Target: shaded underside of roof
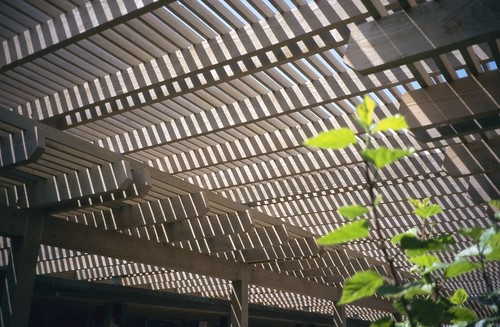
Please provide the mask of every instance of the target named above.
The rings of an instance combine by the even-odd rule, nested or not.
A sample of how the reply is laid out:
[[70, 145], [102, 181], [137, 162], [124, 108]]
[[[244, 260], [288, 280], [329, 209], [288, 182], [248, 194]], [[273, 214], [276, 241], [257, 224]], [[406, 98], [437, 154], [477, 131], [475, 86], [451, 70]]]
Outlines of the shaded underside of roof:
[[[338, 151], [313, 150], [302, 145], [306, 139], [331, 128], [352, 127], [361, 141], [365, 134], [355, 123], [354, 110], [366, 94], [378, 103], [375, 120], [401, 112], [410, 123], [409, 131], [376, 135], [373, 145], [390, 147], [412, 146], [416, 153], [380, 171], [375, 187], [385, 200], [378, 208], [382, 230], [378, 238], [389, 241], [394, 235], [421, 225], [407, 199], [429, 197], [445, 210], [434, 218], [434, 234], [451, 233], [457, 242], [451, 247], [457, 253], [472, 243], [456, 232], [461, 228], [490, 225], [488, 199], [498, 197], [499, 165], [498, 151], [500, 87], [500, 22], [493, 21], [493, 31], [439, 48], [430, 32], [423, 32], [436, 46], [423, 54], [405, 54], [401, 48], [402, 59], [384, 61], [379, 67], [353, 70], [356, 53], [350, 39], [366, 26], [434, 4], [423, 1], [350, 0], [188, 1], [77, 1], [49, 0], [45, 2], [7, 0], [0, 3], [0, 134], [1, 146], [0, 203], [4, 209], [41, 209], [48, 222], [73, 235], [43, 235], [36, 274], [106, 283], [119, 276], [124, 285], [228, 300], [232, 281], [239, 277], [239, 265], [246, 262], [252, 271], [249, 303], [332, 314], [344, 280], [359, 270], [374, 269], [386, 276], [390, 272], [377, 240], [356, 241], [334, 247], [319, 247], [314, 239], [347, 222], [337, 211], [340, 206], [370, 203], [364, 168], [357, 146]], [[347, 306], [347, 316], [373, 320], [384, 315], [388, 307], [383, 298]], [[443, 285], [448, 288], [464, 287], [473, 298], [486, 290], [482, 280], [472, 273]], [[401, 251], [387, 242], [402, 280], [411, 280], [410, 265]], [[9, 264], [10, 237], [0, 238], [0, 263]], [[118, 250], [108, 236], [119, 244], [135, 244], [135, 248]], [[30, 218], [11, 213], [9, 223]], [[499, 266], [492, 264], [488, 273], [500, 277]], [[2, 228], [4, 235], [17, 232], [11, 225]], [[441, 253], [441, 261], [452, 261], [453, 254]], [[91, 243], [78, 238], [78, 229]], [[354, 59], [346, 66], [346, 56]], [[483, 306], [474, 307], [482, 315]]]

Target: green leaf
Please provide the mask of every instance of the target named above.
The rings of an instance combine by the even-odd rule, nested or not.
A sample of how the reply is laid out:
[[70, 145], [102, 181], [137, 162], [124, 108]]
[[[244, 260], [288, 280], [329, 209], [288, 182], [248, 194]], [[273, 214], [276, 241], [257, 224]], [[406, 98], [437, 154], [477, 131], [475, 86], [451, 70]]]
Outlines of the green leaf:
[[481, 235], [483, 231], [483, 228], [480, 226], [476, 226], [473, 228], [464, 228], [459, 230], [459, 233], [462, 235], [469, 237], [475, 242], [477, 242], [480, 238]]
[[417, 228], [411, 228], [411, 229], [403, 233], [400, 233], [394, 236], [391, 240], [391, 242], [395, 245], [399, 244], [402, 238], [406, 236], [412, 237], [416, 237], [418, 235], [418, 231]]
[[468, 296], [467, 292], [462, 288], [458, 288], [450, 299], [451, 303], [455, 304], [456, 305], [462, 305], [467, 300]]
[[459, 261], [455, 261], [450, 264], [445, 268], [444, 273], [445, 278], [453, 278], [480, 268], [480, 265], [465, 260], [461, 260]]
[[403, 158], [412, 154], [414, 150], [410, 148], [408, 149], [390, 149], [385, 147], [381, 147], [377, 149], [366, 149], [361, 152], [363, 159], [368, 162], [373, 164], [378, 170], [390, 164], [399, 159]]
[[378, 194], [374, 202], [374, 206], [378, 206], [382, 201], [383, 197], [383, 194], [381, 193], [379, 194]]
[[346, 280], [344, 286], [341, 298], [338, 304], [348, 304], [360, 299], [371, 296], [375, 293], [380, 286], [383, 285], [384, 280], [379, 274], [371, 270], [366, 271], [358, 272], [350, 278]]
[[409, 128], [404, 117], [398, 114], [393, 116], [392, 116], [382, 119], [375, 127], [373, 132], [379, 132], [383, 131], [392, 130], [396, 131], [405, 129]]
[[500, 222], [500, 210], [498, 213], [497, 211], [494, 215], [494, 219], [499, 220]]
[[486, 255], [486, 259], [489, 261], [495, 261], [500, 260], [500, 247], [497, 248], [493, 249], [492, 250], [492, 251]]
[[451, 235], [443, 235], [433, 239], [421, 240], [413, 236], [405, 236], [401, 239], [400, 244], [401, 248], [405, 250], [407, 255], [411, 257], [421, 255], [428, 251], [444, 250], [447, 245], [455, 243]]
[[427, 254], [423, 255], [422, 255], [410, 258], [408, 260], [413, 263], [421, 267], [422, 267], [426, 268], [431, 267], [435, 264], [439, 264], [441, 260], [437, 257], [433, 255]]
[[394, 327], [395, 325], [395, 323], [391, 317], [387, 316], [384, 317], [379, 319], [375, 321], [370, 324], [370, 327]]
[[454, 306], [449, 309], [448, 312], [452, 317], [450, 322], [454, 323], [454, 324], [462, 322], [471, 323], [476, 322], [478, 318], [476, 314], [471, 310], [467, 308], [458, 306]]
[[357, 119], [358, 121], [366, 131], [368, 131], [373, 121], [373, 113], [376, 106], [376, 104], [369, 96], [365, 96], [363, 102], [356, 107]]
[[434, 301], [421, 299], [415, 299], [411, 305], [411, 309], [412, 317], [421, 324], [425, 326], [435, 326], [441, 322], [445, 314], [445, 310], [443, 306], [436, 303]]
[[362, 219], [357, 221], [347, 224], [323, 236], [317, 240], [318, 244], [323, 246], [336, 244], [346, 242], [357, 239], [368, 237], [369, 233], [369, 223], [367, 219]]
[[348, 128], [342, 128], [320, 133], [320, 134], [315, 137], [308, 139], [303, 145], [324, 149], [331, 149], [335, 150], [344, 148], [352, 144], [356, 144], [357, 142], [354, 131]]
[[417, 208], [412, 212], [424, 220], [433, 215], [438, 214], [442, 212], [442, 208], [437, 204], [434, 204], [429, 206], [429, 205], [418, 208]]
[[357, 205], [353, 205], [351, 206], [346, 206], [340, 207], [337, 211], [339, 214], [351, 220], [352, 220], [358, 216], [360, 216], [369, 212], [369, 209], [363, 206]]
[[491, 236], [488, 240], [487, 244], [489, 248], [489, 253], [486, 253], [486, 259], [490, 261], [500, 260], [500, 233], [498, 232], [497, 232]]
[[493, 199], [489, 201], [488, 200], [488, 204], [489, 204], [497, 208], [498, 209], [500, 209], [500, 199]]

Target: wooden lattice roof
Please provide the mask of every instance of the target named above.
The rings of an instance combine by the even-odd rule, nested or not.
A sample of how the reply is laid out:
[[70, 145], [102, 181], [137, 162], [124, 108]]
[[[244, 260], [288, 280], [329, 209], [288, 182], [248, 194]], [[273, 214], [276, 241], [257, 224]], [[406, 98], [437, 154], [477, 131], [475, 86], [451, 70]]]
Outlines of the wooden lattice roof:
[[[2, 266], [9, 263], [10, 235], [17, 235], [30, 214], [20, 209], [44, 213], [46, 219], [36, 273], [90, 281], [108, 281], [119, 275], [125, 285], [222, 298], [228, 298], [230, 281], [240, 278], [241, 263], [250, 264], [250, 302], [334, 314], [333, 302], [338, 300], [343, 281], [357, 270], [373, 268], [385, 275], [389, 271], [375, 240], [352, 242], [342, 246], [321, 248], [314, 240], [346, 221], [336, 211], [339, 206], [369, 202], [361, 158], [354, 147], [335, 152], [312, 150], [301, 145], [306, 139], [330, 128], [351, 127], [363, 136], [352, 114], [366, 93], [377, 102], [376, 120], [401, 112], [411, 125], [408, 132], [376, 136], [375, 145], [391, 147], [412, 146], [416, 154], [382, 170], [376, 186], [385, 198], [380, 206], [382, 235], [386, 239], [419, 224], [407, 199], [431, 196], [445, 211], [436, 217], [435, 233], [454, 233], [462, 227], [489, 226], [491, 210], [484, 201], [499, 197], [500, 15], [492, 0], [462, 1], [352, 0], [184, 1], [58, 0], [34, 1], [4, 0], [0, 4], [0, 203], [5, 210], [0, 241]], [[347, 307], [347, 314], [371, 320], [393, 310], [385, 299], [375, 298]], [[448, 285], [451, 289], [459, 285], [475, 296], [485, 290], [480, 279], [472, 274]], [[412, 277], [402, 252], [390, 247], [403, 280]], [[458, 252], [471, 244], [457, 233], [454, 247]], [[500, 276], [498, 264], [490, 269], [493, 276]]]

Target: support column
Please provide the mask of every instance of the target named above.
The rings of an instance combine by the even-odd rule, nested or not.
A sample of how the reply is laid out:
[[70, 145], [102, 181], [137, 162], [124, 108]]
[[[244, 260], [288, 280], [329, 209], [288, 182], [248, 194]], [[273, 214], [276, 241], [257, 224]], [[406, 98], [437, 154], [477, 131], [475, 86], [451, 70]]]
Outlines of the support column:
[[24, 236], [16, 236], [11, 238], [11, 248], [9, 265], [8, 265], [4, 282], [1, 300], [1, 319], [2, 326], [10, 327], [11, 326], [21, 327], [28, 326], [36, 271], [36, 267], [40, 246], [40, 242], [43, 226], [44, 216], [42, 210], [33, 210], [28, 213], [28, 218], [25, 225]]
[[242, 264], [241, 273], [241, 280], [232, 281], [231, 306], [231, 327], [248, 327], [248, 301], [249, 295], [248, 291], [249, 271], [249, 266], [246, 264]]
[[334, 314], [333, 318], [334, 318], [333, 326], [339, 327], [343, 327], [347, 325], [346, 317], [345, 306], [338, 305], [337, 303], [334, 303], [333, 307], [334, 311]]

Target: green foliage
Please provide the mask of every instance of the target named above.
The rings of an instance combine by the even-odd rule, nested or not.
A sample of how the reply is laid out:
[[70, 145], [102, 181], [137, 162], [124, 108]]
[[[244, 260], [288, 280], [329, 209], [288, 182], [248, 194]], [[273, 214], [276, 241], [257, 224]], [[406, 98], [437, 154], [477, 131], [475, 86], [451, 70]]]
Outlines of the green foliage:
[[424, 220], [434, 215], [438, 214], [442, 212], [442, 208], [437, 204], [430, 204], [430, 199], [426, 198], [422, 200], [414, 199], [410, 198], [409, 201], [415, 206], [415, 210], [412, 212]]
[[345, 225], [323, 236], [317, 240], [317, 243], [324, 246], [337, 244], [367, 237], [369, 234], [369, 223], [367, 219], [363, 219]]
[[386, 316], [382, 318], [381, 318], [370, 324], [370, 327], [394, 327], [395, 325], [395, 323], [391, 317]]
[[428, 268], [432, 267], [437, 264], [441, 263], [440, 259], [434, 255], [428, 254], [424, 254], [422, 255], [408, 258], [409, 261], [423, 268]]
[[446, 311], [446, 307], [441, 303], [437, 303], [429, 299], [414, 299], [411, 304], [411, 309], [409, 310], [415, 322], [417, 322], [424, 326], [436, 326], [442, 321], [445, 316]]
[[373, 120], [373, 113], [376, 106], [376, 104], [370, 97], [366, 96], [365, 97], [363, 103], [357, 106], [356, 110], [356, 114], [357, 114], [356, 118], [359, 124], [368, 132], [371, 128], [371, 127]]
[[337, 210], [339, 214], [351, 220], [352, 220], [357, 217], [365, 214], [369, 212], [369, 209], [363, 206], [357, 205], [353, 205], [351, 206], [345, 206], [341, 207]]
[[411, 237], [416, 237], [418, 236], [418, 232], [417, 228], [412, 228], [406, 232], [397, 234], [391, 240], [391, 242], [395, 245], [399, 244], [400, 243], [402, 238], [406, 236]]
[[351, 129], [347, 128], [343, 128], [336, 130], [332, 130], [325, 132], [321, 133], [317, 136], [306, 141], [304, 144], [308, 146], [323, 149], [331, 149], [335, 150], [344, 148], [350, 145], [357, 143], [356, 139], [355, 134]]
[[480, 265], [466, 260], [458, 260], [460, 261], [455, 261], [445, 267], [444, 274], [445, 278], [453, 278], [480, 268]]
[[385, 147], [381, 147], [377, 149], [366, 149], [361, 151], [361, 155], [365, 161], [374, 165], [377, 169], [381, 169], [386, 166], [396, 161], [412, 154], [415, 151], [411, 148], [407, 149], [390, 149]]
[[450, 321], [455, 324], [462, 323], [472, 323], [477, 321], [478, 319], [477, 315], [471, 310], [467, 308], [459, 306], [454, 306], [449, 309], [448, 308], [447, 314], [451, 317]]
[[489, 201], [488, 200], [488, 204], [492, 205], [493, 206], [497, 209], [500, 209], [500, 199], [493, 199]]
[[472, 228], [466, 228], [459, 230], [459, 233], [463, 235], [471, 238], [474, 242], [478, 242], [480, 238], [483, 231], [483, 228], [480, 226], [476, 226]]
[[442, 210], [440, 206], [436, 204], [432, 205], [431, 205], [420, 208], [415, 209], [414, 212], [416, 215], [423, 219], [426, 219], [433, 215], [434, 215], [438, 214], [442, 212]]
[[434, 251], [445, 250], [447, 245], [450, 245], [454, 243], [454, 238], [450, 235], [442, 235], [432, 239], [428, 239], [422, 240], [416, 237], [412, 236], [404, 236], [401, 240], [400, 245], [403, 250], [406, 250], [406, 254], [411, 257], [416, 256], [422, 255], [429, 251]]
[[369, 271], [358, 272], [350, 278], [346, 280], [344, 286], [341, 298], [338, 304], [348, 304], [360, 299], [374, 295], [378, 288], [383, 285], [384, 280], [379, 274], [371, 270], [367, 270]]
[[390, 130], [398, 131], [401, 130], [409, 128], [404, 117], [398, 114], [397, 115], [389, 117], [383, 119], [377, 124], [373, 130], [374, 134], [376, 132], [380, 132]]
[[462, 288], [458, 288], [450, 299], [450, 302], [453, 304], [460, 305], [464, 304], [468, 297], [468, 295], [466, 291]]
[[[429, 197], [422, 199], [408, 199], [414, 206], [414, 214], [419, 217], [421, 225], [394, 236], [390, 242], [405, 251], [408, 260], [413, 266], [410, 271], [418, 277], [410, 282], [402, 283], [394, 276], [387, 280], [374, 271], [361, 271], [346, 280], [339, 304], [347, 304], [375, 294], [382, 297], [393, 299], [394, 308], [409, 320], [395, 323], [390, 317], [384, 317], [372, 323], [371, 327], [429, 327], [452, 323], [454, 327], [484, 326], [500, 326], [500, 289], [492, 289], [486, 268], [493, 261], [500, 260], [500, 232], [497, 223], [489, 228], [477, 226], [460, 230], [460, 234], [471, 239], [473, 244], [455, 255], [455, 260], [451, 262], [443, 262], [431, 252], [447, 250], [454, 240], [451, 234], [432, 235], [433, 228], [438, 222], [432, 221], [432, 217], [442, 212], [442, 208], [437, 204], [432, 204]], [[351, 220], [357, 220], [342, 226], [317, 240], [318, 245], [332, 245], [367, 237], [369, 233], [369, 223], [367, 219], [357, 219], [371, 211], [372, 217], [377, 222], [377, 206], [382, 202], [382, 194], [375, 195], [374, 182], [379, 170], [413, 153], [413, 149], [391, 149], [383, 147], [373, 148], [370, 143], [376, 132], [397, 131], [408, 128], [404, 117], [397, 115], [381, 119], [378, 124], [374, 123], [374, 113], [377, 104], [367, 96], [364, 100], [356, 109], [355, 119], [365, 131], [365, 149], [360, 151], [366, 170], [366, 181], [371, 199], [371, 208], [358, 205], [339, 207], [337, 213]], [[494, 309], [494, 316], [479, 320], [475, 313], [464, 306], [468, 298], [467, 292], [459, 287], [448, 300], [439, 290], [447, 280], [479, 269], [482, 269], [482, 276], [489, 292], [478, 298]], [[323, 149], [341, 149], [356, 143], [355, 132], [347, 128], [344, 128], [323, 133], [305, 142], [305, 145]], [[393, 262], [387, 251], [383, 251], [389, 264], [392, 272], [395, 268]], [[495, 208], [500, 209], [500, 200], [493, 200], [488, 203]], [[379, 242], [380, 250], [387, 249], [384, 242]], [[494, 218], [500, 221], [500, 212], [496, 212]]]

